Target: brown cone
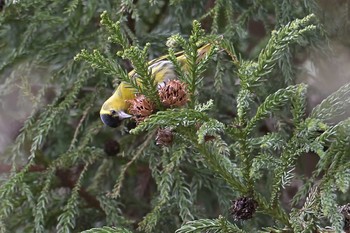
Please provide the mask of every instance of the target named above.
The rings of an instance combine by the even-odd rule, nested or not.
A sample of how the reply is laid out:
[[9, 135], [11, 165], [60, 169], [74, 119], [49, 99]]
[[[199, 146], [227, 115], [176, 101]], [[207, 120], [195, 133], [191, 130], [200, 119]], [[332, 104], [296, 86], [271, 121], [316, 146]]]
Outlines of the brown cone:
[[114, 156], [120, 152], [120, 143], [119, 145], [118, 141], [112, 139], [107, 141], [106, 141], [104, 145], [104, 152], [109, 156]]
[[344, 218], [344, 226], [343, 230], [347, 233], [350, 233], [350, 203], [347, 204], [341, 207], [341, 213], [343, 214]]
[[232, 201], [232, 205], [230, 210], [233, 217], [235, 221], [242, 220], [246, 220], [252, 218], [252, 217], [255, 212], [258, 205], [258, 204], [253, 198], [249, 197], [242, 197]]
[[156, 141], [156, 145], [161, 146], [170, 146], [172, 144], [173, 140], [173, 134], [171, 130], [169, 129], [158, 129], [157, 134], [155, 139]]
[[131, 115], [133, 115], [133, 120], [134, 118], [136, 122], [139, 123], [149, 116], [154, 112], [155, 108], [155, 104], [153, 103], [149, 100], [143, 95], [138, 95], [133, 99], [128, 101], [130, 104], [130, 106], [128, 110]]
[[175, 107], [179, 107], [185, 105], [188, 101], [188, 96], [185, 84], [178, 80], [169, 80], [165, 85], [165, 86], [160, 88], [159, 91], [160, 100], [165, 107], [171, 107], [169, 108]]

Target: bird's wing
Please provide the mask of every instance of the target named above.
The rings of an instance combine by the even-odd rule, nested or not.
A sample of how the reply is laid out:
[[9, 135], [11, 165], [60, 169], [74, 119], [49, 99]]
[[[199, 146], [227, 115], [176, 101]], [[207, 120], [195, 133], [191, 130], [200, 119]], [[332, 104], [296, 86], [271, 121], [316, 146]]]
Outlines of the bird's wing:
[[[209, 43], [204, 45], [197, 50], [198, 54], [198, 58], [200, 59], [210, 50], [211, 46], [211, 44]], [[159, 57], [148, 62], [148, 65], [151, 66], [162, 61], [167, 60], [168, 60], [169, 55], [164, 55], [160, 57]], [[184, 56], [184, 51], [180, 51], [176, 53], [175, 54], [175, 55], [180, 63], [183, 65], [185, 64], [183, 64], [186, 59], [185, 54]], [[134, 77], [136, 74], [134, 68], [133, 70], [129, 72], [129, 77]]]

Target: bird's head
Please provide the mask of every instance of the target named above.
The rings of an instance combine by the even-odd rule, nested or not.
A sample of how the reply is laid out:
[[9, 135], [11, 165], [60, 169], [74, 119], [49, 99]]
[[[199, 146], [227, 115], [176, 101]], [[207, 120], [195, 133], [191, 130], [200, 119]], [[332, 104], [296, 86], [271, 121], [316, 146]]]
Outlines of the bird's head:
[[129, 118], [132, 116], [125, 112], [127, 108], [127, 103], [123, 100], [111, 96], [103, 105], [100, 111], [100, 117], [103, 123], [108, 126], [114, 128], [118, 127], [124, 119]]

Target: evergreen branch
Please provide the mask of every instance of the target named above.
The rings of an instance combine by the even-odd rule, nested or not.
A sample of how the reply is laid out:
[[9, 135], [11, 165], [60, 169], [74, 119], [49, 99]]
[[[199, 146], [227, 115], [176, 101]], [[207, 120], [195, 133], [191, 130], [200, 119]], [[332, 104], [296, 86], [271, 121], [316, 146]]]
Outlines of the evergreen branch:
[[[190, 188], [192, 196], [197, 197], [197, 196], [203, 188], [203, 187], [211, 191], [216, 197], [217, 201], [218, 201], [223, 214], [227, 215], [230, 210], [226, 207], [231, 205], [231, 201], [234, 197], [239, 195], [239, 191], [236, 192], [231, 189], [221, 177], [215, 175], [212, 171], [207, 169], [205, 165], [201, 163], [197, 163], [198, 168], [194, 170], [194, 173], [191, 181]], [[220, 190], [220, 192], [216, 192], [216, 190]]]
[[234, 126], [232, 129], [232, 136], [237, 136], [238, 140], [239, 152], [239, 156], [242, 162], [242, 174], [248, 190], [247, 193], [252, 192], [253, 183], [249, 175], [249, 169], [250, 171], [252, 161], [251, 156], [251, 151], [248, 144], [248, 132], [246, 127], [246, 130], [241, 129], [247, 125], [247, 116], [249, 108], [249, 104], [252, 99], [252, 93], [248, 89], [242, 88], [238, 94], [237, 99], [237, 114], [238, 126]]
[[90, 164], [87, 163], [82, 170], [74, 188], [73, 188], [70, 199], [68, 200], [67, 204], [64, 208], [64, 212], [60, 215], [58, 217], [58, 222], [56, 228], [58, 233], [69, 232], [75, 227], [75, 220], [78, 214], [78, 203], [79, 191], [81, 186], [82, 180], [86, 172], [88, 167]]
[[319, 222], [318, 218], [319, 214], [316, 212], [320, 211], [320, 202], [318, 197], [319, 193], [318, 186], [313, 186], [315, 187], [309, 189], [309, 194], [306, 198], [305, 202], [302, 208], [298, 210], [296, 209], [292, 209], [292, 211], [290, 215], [290, 220], [291, 226], [295, 232], [308, 232], [313, 231], [317, 229], [317, 225]]
[[143, 220], [139, 224], [138, 230], [140, 231], [142, 230], [147, 233], [149, 233], [153, 232], [159, 220], [161, 213], [162, 208], [167, 204], [162, 201], [159, 201], [156, 206], [153, 207], [152, 211], [145, 216]]
[[318, 105], [313, 109], [310, 115], [311, 118], [315, 118], [319, 119], [323, 121], [331, 121], [331, 120], [343, 115], [348, 112], [348, 111], [350, 104], [350, 83], [341, 87], [340, 89], [333, 93], [325, 99]]
[[84, 49], [74, 57], [74, 60], [77, 61], [81, 60], [81, 59], [86, 61], [90, 64], [92, 68], [102, 70], [105, 74], [118, 77], [120, 80], [124, 81], [128, 81], [130, 80], [128, 75], [118, 64], [101, 54], [101, 52], [97, 50], [93, 50], [92, 53], [87, 51], [88, 50]]
[[[316, 174], [319, 174], [321, 170], [327, 171], [324, 177], [323, 181], [326, 185], [328, 183], [337, 184], [337, 180], [333, 180], [339, 175], [336, 174], [340, 174], [345, 170], [346, 172], [347, 166], [345, 165], [349, 165], [349, 160], [347, 156], [350, 147], [349, 140], [349, 131], [348, 127], [344, 128], [339, 123], [336, 131], [337, 138], [332, 142], [330, 147], [320, 160], [317, 166], [318, 166], [319, 170]], [[345, 189], [342, 186], [341, 189]], [[319, 186], [322, 188], [322, 185]]]
[[[236, 21], [238, 23], [235, 25], [239, 25], [240, 27], [248, 22], [249, 18], [254, 14], [259, 7], [261, 7], [263, 1], [262, 0], [258, 0], [253, 2], [252, 6], [248, 7], [238, 18]], [[236, 27], [237, 29], [237, 26]]]
[[226, 39], [223, 39], [220, 44], [220, 47], [230, 56], [232, 61], [235, 65], [239, 66], [239, 62], [237, 57], [238, 57], [236, 53], [235, 49], [233, 45], [233, 43], [230, 43], [232, 42]]
[[139, 224], [138, 230], [143, 230], [147, 233], [155, 232], [154, 231], [154, 230], [156, 226], [160, 219], [162, 211], [165, 207], [169, 205], [170, 195], [171, 190], [173, 183], [173, 178], [171, 174], [169, 173], [163, 173], [162, 179], [159, 187], [161, 187], [160, 193], [158, 197], [157, 196], [156, 204], [153, 208], [151, 212], [149, 212]]
[[307, 179], [303, 185], [294, 196], [291, 202], [291, 205], [294, 206], [295, 206], [300, 203], [303, 198], [307, 197], [308, 193], [311, 189], [313, 184], [313, 179], [309, 179], [308, 181]]
[[346, 162], [348, 163], [341, 164], [337, 169], [337, 172], [335, 176], [335, 181], [336, 187], [342, 192], [346, 194], [350, 187], [350, 162]]
[[[76, 143], [78, 139], [79, 129], [80, 131], [83, 125], [83, 124], [87, 117], [90, 112], [90, 110], [92, 107], [94, 102], [95, 102], [97, 95], [92, 95], [92, 98], [89, 98], [89, 100], [85, 102], [88, 104], [86, 104], [87, 106], [82, 114], [82, 116], [79, 121], [78, 124], [75, 129], [73, 137], [69, 146], [68, 151], [74, 149]], [[99, 93], [100, 89], [99, 90], [98, 88], [97, 93]]]
[[0, 233], [6, 233], [7, 231], [6, 227], [4, 223], [1, 219], [0, 217]]
[[[183, 68], [183, 64], [178, 60], [175, 52], [173, 48], [171, 47], [169, 47], [168, 52], [169, 55], [168, 58], [172, 63], [174, 67], [174, 69], [179, 80], [185, 82], [186, 78], [187, 79], [189, 78], [185, 77], [187, 74]], [[174, 41], [179, 44], [186, 44], [186, 42], [183, 38], [178, 35], [177, 35], [168, 39], [167, 44], [168, 46], [173, 46], [170, 44]], [[170, 45], [168, 45], [169, 43]]]
[[136, 128], [130, 131], [130, 133], [135, 134], [139, 133], [143, 131], [149, 131], [155, 129], [156, 127], [160, 127], [164, 126], [169, 127], [174, 127], [182, 126], [187, 127], [191, 125], [195, 125], [200, 122], [209, 120], [209, 117], [203, 112], [209, 109], [212, 105], [212, 101], [210, 101], [204, 105], [199, 105], [194, 108], [196, 109], [168, 109], [165, 111], [160, 111], [155, 114], [151, 115], [150, 117], [145, 119], [145, 121], [141, 122]]
[[39, 233], [44, 231], [44, 217], [47, 212], [47, 206], [49, 199], [50, 191], [50, 187], [53, 179], [57, 172], [58, 168], [64, 168], [76, 163], [78, 159], [83, 160], [86, 164], [90, 164], [98, 158], [100, 157], [101, 151], [92, 148], [86, 147], [82, 147], [84, 148], [68, 151], [64, 154], [60, 155], [58, 159], [53, 162], [46, 171], [45, 174], [46, 180], [45, 178], [44, 186], [39, 197], [38, 198], [35, 210], [34, 223], [35, 221], [35, 231]]
[[186, 81], [190, 96], [190, 107], [194, 108], [194, 107], [196, 103], [196, 90], [201, 80], [200, 75], [204, 70], [203, 62], [201, 60], [197, 65], [198, 58], [198, 54], [197, 52], [198, 48], [196, 44], [199, 40], [204, 34], [204, 30], [201, 27], [200, 23], [197, 21], [193, 21], [193, 27], [191, 35], [189, 39], [189, 43], [185, 48], [186, 63], [188, 64], [189, 74], [187, 77]]
[[101, 15], [101, 22], [100, 20], [101, 25], [105, 26], [110, 34], [109, 41], [116, 43], [123, 47], [123, 49], [125, 49], [129, 47], [129, 43], [126, 37], [122, 31], [121, 30], [120, 26], [120, 22], [116, 22], [114, 23], [109, 17], [106, 10]]
[[176, 198], [177, 200], [179, 210], [179, 214], [183, 222], [184, 222], [195, 219], [192, 213], [193, 211], [193, 194], [191, 194], [190, 190], [188, 186], [189, 186], [185, 180], [184, 174], [177, 166], [177, 169], [175, 169], [174, 180], [174, 190], [173, 195], [175, 200]]
[[99, 119], [94, 122], [90, 123], [85, 130], [82, 137], [79, 141], [79, 145], [78, 149], [82, 149], [88, 145], [96, 136], [101, 130], [102, 129], [100, 119]]
[[35, 104], [35, 103], [37, 100], [36, 96], [33, 95], [31, 87], [29, 83], [29, 81], [27, 77], [21, 77], [21, 83], [18, 85], [17, 85], [24, 96], [29, 98], [31, 102], [31, 103]]
[[[315, 174], [315, 176], [323, 170], [325, 173], [319, 185], [320, 190], [320, 194], [318, 197], [320, 201], [322, 212], [324, 216], [328, 218], [332, 224], [333, 229], [337, 232], [340, 232], [343, 228], [343, 215], [339, 212], [338, 205], [336, 201], [336, 188], [346, 192], [349, 186], [350, 176], [343, 173], [349, 172], [350, 163], [347, 157], [350, 145], [349, 142], [349, 133], [348, 127], [344, 127], [344, 125], [347, 125], [347, 120], [340, 123], [336, 126], [330, 129], [330, 131], [333, 131], [337, 136], [326, 153], [325, 152], [318, 164], [319, 169]], [[342, 180], [346, 181], [343, 184]]]
[[[190, 98], [189, 107], [192, 108], [197, 104], [198, 88], [202, 80], [201, 76], [203, 72], [207, 69], [206, 65], [211, 57], [214, 55], [215, 50], [212, 46], [209, 51], [202, 59], [200, 56], [197, 51], [198, 51], [201, 40], [203, 40], [204, 36], [204, 31], [201, 27], [201, 25], [198, 21], [194, 20], [192, 26], [192, 31], [190, 37], [187, 42], [184, 38], [177, 34], [169, 38], [167, 43], [172, 47], [174, 43], [180, 45], [184, 50], [185, 61], [178, 61], [173, 50], [169, 48], [169, 60], [174, 64], [175, 70], [178, 75], [180, 80], [185, 82], [188, 89], [189, 94]], [[214, 46], [214, 43], [211, 45]]]
[[87, 108], [84, 112], [74, 132], [73, 138], [72, 139], [68, 150], [72, 150], [74, 148], [74, 144], [77, 142], [77, 138], [79, 133], [80, 128], [81, 130], [82, 125], [88, 114], [91, 108], [91, 106]]
[[326, 182], [322, 187], [320, 191], [320, 202], [322, 210], [323, 215], [329, 219], [335, 232], [342, 232], [343, 228], [343, 224], [344, 220], [342, 215], [339, 211], [338, 209], [338, 205], [336, 201], [336, 196], [335, 189], [334, 185], [330, 182]]
[[125, 218], [120, 208], [122, 204], [115, 199], [107, 197], [104, 193], [103, 195], [98, 196], [98, 202], [100, 203], [101, 209], [105, 212], [106, 216], [106, 224], [109, 225], [127, 226], [128, 225], [134, 224], [134, 222]]
[[34, 129], [36, 121], [36, 117], [39, 115], [37, 113], [40, 107], [40, 103], [43, 97], [46, 92], [46, 85], [45, 85], [40, 89], [39, 93], [34, 101], [33, 109], [32, 110], [30, 114], [24, 122], [19, 134], [16, 138], [14, 143], [11, 148], [12, 156], [11, 160], [13, 168], [13, 171], [15, 171], [16, 162], [17, 156], [21, 154], [21, 150], [23, 146], [27, 139], [28, 141], [30, 134], [36, 129]]
[[271, 170], [275, 169], [278, 165], [279, 164], [279, 160], [277, 159], [269, 153], [262, 153], [253, 159], [253, 160], [251, 164], [251, 168], [250, 171], [249, 176], [251, 180], [256, 181], [260, 179], [263, 175], [261, 170], [263, 169], [267, 169]]
[[129, 83], [138, 90], [138, 93], [142, 94], [149, 98], [152, 102], [156, 103], [158, 108], [162, 108], [159, 98], [157, 86], [158, 84], [156, 78], [156, 74], [152, 74], [152, 69], [146, 61], [148, 60], [148, 50], [151, 44], [147, 43], [143, 50], [142, 50], [136, 46], [131, 46], [128, 48], [118, 52], [118, 56], [119, 55], [123, 57], [121, 58], [130, 60], [132, 64], [135, 72], [131, 74], [127, 83]]
[[300, 84], [302, 85], [298, 85], [296, 91], [291, 100], [292, 100], [292, 104], [293, 108], [292, 107], [293, 122], [295, 127], [299, 127], [299, 126], [303, 121], [305, 117], [306, 107], [306, 98], [307, 86], [304, 84]]
[[146, 139], [135, 154], [130, 161], [121, 167], [119, 176], [116, 183], [113, 188], [112, 192], [109, 195], [110, 197], [115, 199], [119, 197], [120, 195], [121, 190], [126, 173], [127, 169], [136, 161], [138, 160], [143, 153], [145, 148], [149, 145], [152, 139], [154, 138], [155, 132], [149, 134]]
[[290, 175], [289, 171], [294, 168], [296, 159], [304, 152], [308, 152], [311, 148], [307, 145], [310, 141], [310, 138], [316, 138], [317, 130], [323, 129], [324, 124], [318, 120], [307, 118], [294, 133], [292, 138], [288, 142], [284, 149], [280, 158], [281, 162], [275, 171], [274, 179], [273, 181], [273, 185], [270, 204], [273, 206], [277, 203], [280, 192], [281, 187], [284, 182], [290, 180], [290, 178], [288, 178]]
[[[174, 155], [169, 162], [164, 157], [163, 164], [163, 169], [159, 175], [159, 179], [156, 179], [157, 186], [159, 190], [159, 194], [156, 199], [156, 203], [151, 212], [147, 214], [143, 221], [139, 223], [139, 230], [143, 230], [150, 233], [153, 232], [161, 217], [162, 212], [164, 211], [165, 207], [172, 207], [169, 203], [171, 199], [179, 199], [179, 197], [174, 193], [173, 196], [171, 190], [175, 190], [173, 192], [179, 191], [174, 189], [175, 180], [177, 180], [174, 173], [177, 173], [175, 171], [179, 169], [180, 162], [184, 154], [182, 150], [178, 150], [172, 155]], [[182, 212], [184, 217], [186, 217], [186, 212]], [[184, 198], [185, 206], [186, 208], [186, 197]], [[183, 211], [184, 207], [180, 207], [180, 211]]]
[[[349, 102], [349, 84], [343, 87], [314, 109], [309, 118], [305, 119], [306, 85], [285, 87], [293, 78], [293, 58], [306, 41], [312, 45], [323, 37], [322, 25], [318, 25], [313, 14], [293, 21], [297, 17], [318, 12], [315, 1], [289, 0], [252, 1], [204, 0], [196, 2], [196, 9], [190, 1], [176, 0], [167, 1], [161, 0], [79, 1], [46, 1], [34, 0], [6, 1], [0, 0], [0, 80], [0, 96], [5, 98], [0, 104], [5, 117], [20, 126], [26, 117], [29, 109], [33, 109], [13, 145], [5, 151], [0, 173], [0, 232], [43, 232], [58, 228], [62, 231], [87, 232], [131, 232], [137, 225], [142, 232], [209, 232], [235, 232], [256, 231], [266, 225], [264, 232], [284, 232], [347, 231], [348, 222], [338, 208], [340, 201], [347, 201], [350, 183], [349, 166], [350, 118], [335, 124], [347, 115]], [[157, 104], [158, 113], [151, 116], [130, 132], [137, 133], [147, 131], [145, 136], [126, 135], [126, 127], [113, 132], [103, 127], [98, 115], [98, 106], [102, 101], [100, 93], [114, 77], [137, 93], [143, 94]], [[190, 101], [188, 108], [166, 109], [159, 104], [154, 65], [148, 59], [159, 55], [164, 47], [161, 41], [168, 36], [169, 55], [152, 61], [171, 61], [178, 79], [187, 84]], [[252, 197], [258, 204], [256, 217], [237, 226], [222, 217], [208, 219], [214, 211], [205, 211], [202, 207], [228, 214], [229, 200], [243, 195]], [[294, 176], [306, 183], [294, 197], [295, 203], [306, 198], [303, 208], [295, 207], [290, 214], [280, 197]], [[309, 151], [316, 152], [320, 159], [311, 178], [303, 177], [296, 162], [299, 156]], [[125, 176], [136, 160], [149, 165], [155, 183], [140, 184], [141, 176]], [[120, 174], [112, 171], [117, 163], [124, 162], [124, 158], [103, 159], [111, 145], [106, 142], [111, 136], [118, 141], [123, 154], [131, 155], [128, 162], [118, 167]], [[256, 128], [259, 122], [275, 113], [292, 123], [286, 127], [279, 125], [278, 132], [265, 133], [271, 129]], [[157, 127], [170, 128], [174, 137], [171, 146], [158, 148], [152, 142]], [[147, 188], [139, 205], [133, 205], [135, 177], [140, 187]], [[281, 72], [281, 90], [271, 95], [272, 85], [262, 85], [269, 75], [274, 82]], [[195, 105], [212, 94], [219, 94], [215, 111], [207, 112], [213, 104]], [[6, 144], [16, 132], [15, 127], [4, 125], [12, 132], [3, 131], [1, 118], [0, 152], [4, 149], [1, 136], [5, 135]], [[113, 189], [123, 196], [123, 203], [103, 194], [110, 189], [111, 179], [117, 182]], [[72, 61], [72, 57], [83, 48], [87, 48], [75, 57], [102, 71], [90, 76], [88, 66]], [[63, 211], [57, 212], [62, 204], [60, 187], [72, 190]], [[216, 52], [217, 45], [228, 54], [218, 54], [216, 69], [211, 69], [208, 62]], [[212, 50], [199, 58], [197, 48], [204, 42], [209, 42]], [[249, 59], [263, 46], [271, 28], [276, 28], [255, 62]], [[129, 60], [135, 70], [127, 73], [120, 62], [123, 57]], [[204, 82], [202, 77], [206, 69], [211, 76], [215, 71], [215, 78]], [[344, 19], [349, 4], [342, 2], [340, 14]], [[94, 163], [99, 158], [102, 162], [86, 171], [88, 164]], [[82, 162], [86, 165], [79, 178], [75, 177], [76, 170], [81, 171]], [[192, 19], [200, 19], [204, 28], [212, 36], [207, 36], [198, 21]], [[174, 46], [180, 47], [185, 51], [174, 54]], [[214, 92], [218, 82], [223, 93]], [[87, 183], [89, 193], [79, 186]], [[111, 55], [120, 50], [117, 60]], [[216, 201], [202, 203], [202, 198]], [[266, 96], [266, 100], [260, 103], [260, 98]], [[233, 101], [237, 103], [237, 108], [231, 106]], [[222, 41], [218, 33], [225, 35]], [[277, 64], [279, 71], [273, 72]], [[200, 219], [186, 223], [190, 219]], [[141, 215], [146, 217], [140, 222]]]
[[[246, 128], [245, 127], [245, 132], [250, 133], [258, 121], [263, 119], [273, 112], [284, 106], [288, 100], [292, 99], [300, 88], [305, 88], [305, 84], [301, 84], [294, 86], [290, 86], [285, 89], [281, 89], [274, 93], [268, 96], [263, 103], [259, 106], [255, 115], [249, 122]], [[299, 106], [294, 106], [300, 108], [300, 104], [303, 104], [299, 102]]]
[[38, 126], [36, 134], [33, 139], [30, 150], [30, 155], [29, 159], [33, 159], [35, 156], [35, 152], [39, 149], [43, 142], [45, 138], [49, 133], [52, 130], [57, 127], [59, 122], [62, 119], [61, 114], [62, 116], [66, 110], [73, 104], [77, 96], [83, 85], [89, 77], [87, 74], [80, 76], [76, 81], [73, 88], [61, 103], [60, 102], [56, 108], [52, 106], [46, 111], [41, 114], [36, 124]]
[[281, 133], [275, 132], [271, 132], [261, 137], [249, 139], [249, 144], [254, 148], [259, 148], [262, 150], [272, 150], [274, 151], [283, 149], [285, 145], [285, 139]]
[[285, 225], [289, 226], [289, 217], [285, 210], [284, 210], [280, 204], [276, 204], [275, 206], [270, 206], [268, 202], [266, 200], [260, 193], [256, 192], [253, 192], [254, 200], [256, 200], [257, 201], [259, 209], [265, 214], [269, 215], [272, 217]]
[[[230, 0], [225, 0], [223, 1], [219, 1], [218, 4], [221, 2], [221, 10], [224, 10], [224, 14], [225, 20], [231, 21], [229, 20], [236, 17], [235, 14], [237, 13], [235, 8], [238, 4], [236, 2], [228, 1]], [[239, 30], [238, 27], [239, 27], [238, 24], [242, 24], [241, 25], [245, 24], [242, 19], [241, 16], [245, 15], [245, 14], [248, 10], [238, 16], [239, 23], [237, 20], [237, 24], [234, 23], [225, 25], [225, 35], [232, 36], [236, 34], [237, 32], [237, 35]], [[258, 0], [253, 3], [255, 5], [255, 2], [257, 2], [261, 0]]]
[[25, 183], [22, 183], [20, 188], [22, 193], [21, 194], [25, 197], [27, 202], [28, 202], [28, 204], [33, 212], [34, 212], [35, 207], [34, 200], [34, 196], [31, 190], [30, 189], [29, 185]]
[[98, 228], [94, 228], [80, 232], [83, 233], [133, 233], [129, 230], [124, 228], [116, 227], [111, 227], [103, 226], [105, 227]]
[[224, 131], [225, 125], [217, 120], [213, 119], [209, 119], [209, 121], [205, 122], [201, 125], [197, 131], [198, 141], [199, 144], [201, 144], [205, 142], [205, 137], [210, 135], [211, 136], [217, 135], [216, 134]]
[[100, 190], [103, 183], [106, 179], [108, 179], [109, 172], [113, 169], [114, 165], [115, 164], [111, 162], [109, 158], [104, 158], [98, 168], [97, 168], [95, 173], [92, 179], [92, 181], [88, 188], [86, 189], [89, 191]]
[[73, 2], [72, 0], [64, 11], [64, 13], [69, 15], [73, 14], [73, 13], [77, 8], [79, 4], [80, 0], [73, 0]]
[[38, 233], [43, 233], [44, 231], [44, 216], [45, 216], [47, 212], [47, 208], [46, 208], [49, 201], [48, 197], [49, 195], [50, 188], [52, 181], [53, 177], [55, 176], [56, 168], [55, 166], [52, 166], [48, 172], [46, 172], [46, 177], [45, 181], [44, 186], [39, 197], [38, 198], [35, 210], [34, 220], [35, 226], [35, 232]]
[[175, 231], [177, 233], [185, 233], [206, 232], [214, 232], [233, 233], [235, 232], [240, 233], [244, 233], [245, 231], [241, 229], [237, 226], [231, 223], [221, 216], [217, 219], [202, 219], [188, 222], [180, 228]]
[[237, 112], [238, 122], [238, 126], [241, 127], [245, 126], [247, 122], [247, 115], [249, 108], [249, 104], [252, 100], [253, 95], [252, 94], [249, 90], [242, 88], [239, 92], [237, 98]]
[[134, 30], [134, 28], [129, 27], [133, 25], [131, 25], [121, 24], [121, 26], [124, 32], [125, 36], [129, 38], [128, 42], [129, 41], [132, 41], [128, 44], [139, 44], [139, 40]]
[[292, 84], [295, 79], [295, 70], [293, 62], [292, 49], [289, 47], [287, 47], [285, 52], [278, 61], [278, 66], [282, 73], [284, 78], [284, 82], [287, 84]]
[[205, 159], [205, 163], [213, 172], [218, 174], [219, 175], [235, 190], [242, 192], [244, 194], [248, 193], [247, 187], [240, 181], [237, 172], [239, 173], [238, 169], [231, 163], [229, 159], [224, 156], [211, 151], [208, 145], [204, 144], [197, 144], [197, 141], [194, 142], [199, 151]]
[[[319, 175], [324, 171], [328, 171], [331, 167], [335, 172], [339, 166], [347, 162], [344, 158], [349, 146], [349, 132], [350, 118], [347, 119], [342, 121], [336, 125], [325, 130], [320, 136], [316, 138], [315, 143], [319, 146], [316, 150], [320, 156], [320, 160], [317, 165], [317, 168], [314, 173], [315, 177]], [[330, 145], [329, 149], [325, 153], [324, 148], [324, 143], [329, 143]], [[334, 157], [338, 157], [338, 159], [334, 161]], [[330, 175], [335, 175], [334, 173]]]
[[218, 33], [219, 25], [218, 20], [219, 22], [219, 13], [222, 8], [223, 4], [223, 0], [218, 0], [217, 2], [216, 0], [214, 7], [213, 7], [205, 14], [199, 19], [201, 21], [211, 16], [212, 20], [211, 30], [213, 34], [216, 33], [214, 34]]
[[297, 42], [300, 42], [303, 37], [307, 34], [316, 31], [317, 27], [313, 23], [315, 20], [315, 16], [311, 14], [302, 19], [297, 19], [289, 23], [277, 31], [273, 31], [270, 40], [266, 46], [259, 55], [257, 63], [249, 63], [242, 64], [239, 70], [239, 76], [242, 82], [242, 88], [249, 88], [252, 86], [258, 85], [262, 80], [263, 76], [265, 76], [271, 72], [275, 64], [281, 57], [283, 55], [289, 44]]
[[33, 160], [31, 160], [20, 172], [16, 173], [4, 184], [0, 187], [0, 198], [2, 201], [0, 211], [0, 221], [1, 221], [9, 215], [13, 210], [13, 206], [11, 202], [10, 203], [10, 199], [16, 192], [18, 187], [22, 184], [26, 174], [29, 169], [33, 164]]

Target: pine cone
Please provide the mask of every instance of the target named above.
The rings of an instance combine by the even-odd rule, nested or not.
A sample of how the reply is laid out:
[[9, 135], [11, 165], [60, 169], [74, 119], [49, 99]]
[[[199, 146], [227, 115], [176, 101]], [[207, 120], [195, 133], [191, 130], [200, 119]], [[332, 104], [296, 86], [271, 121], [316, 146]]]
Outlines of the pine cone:
[[252, 218], [252, 217], [255, 212], [258, 205], [258, 204], [253, 198], [249, 197], [242, 197], [232, 201], [232, 205], [230, 210], [233, 217], [235, 221], [242, 220], [246, 220]]
[[164, 87], [159, 88], [159, 93], [160, 99], [164, 106], [172, 108], [173, 107], [179, 107], [185, 105], [188, 101], [188, 96], [185, 84], [178, 80], [171, 80], [166, 83]]
[[350, 233], [350, 203], [347, 204], [341, 207], [341, 214], [343, 214], [344, 218], [344, 225], [343, 229], [346, 233]]
[[171, 130], [169, 129], [158, 129], [158, 131], [155, 139], [156, 141], [156, 145], [161, 146], [170, 146], [172, 144], [173, 140], [173, 134]]
[[104, 147], [104, 152], [109, 156], [114, 156], [120, 152], [120, 144], [115, 140], [107, 140], [109, 141], [105, 142]]
[[155, 109], [155, 104], [153, 103], [149, 100], [143, 95], [138, 95], [133, 99], [128, 101], [130, 104], [129, 110], [128, 108], [129, 113], [133, 115], [133, 119], [138, 123], [142, 122], [142, 121], [153, 113]]

